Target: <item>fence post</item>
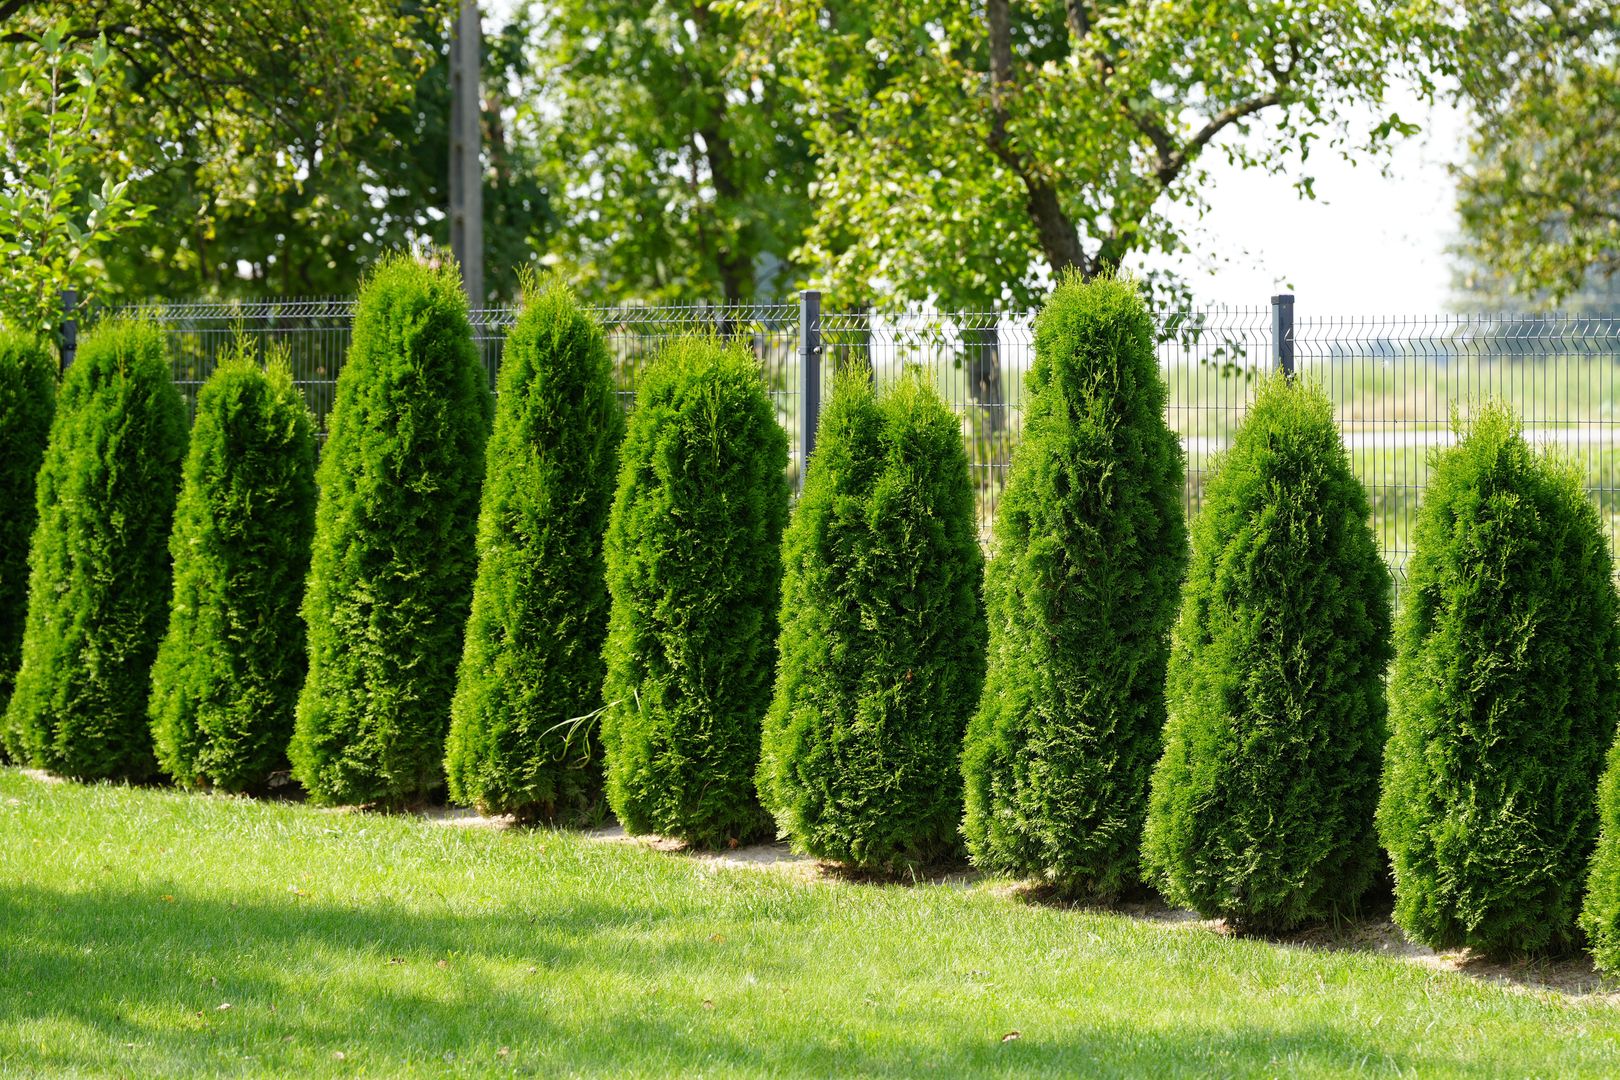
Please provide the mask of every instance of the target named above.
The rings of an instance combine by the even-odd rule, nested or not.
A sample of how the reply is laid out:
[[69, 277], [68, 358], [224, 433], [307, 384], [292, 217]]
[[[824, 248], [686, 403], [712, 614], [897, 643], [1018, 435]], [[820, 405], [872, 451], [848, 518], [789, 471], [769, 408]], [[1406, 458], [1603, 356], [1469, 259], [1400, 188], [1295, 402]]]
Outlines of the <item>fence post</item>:
[[61, 294], [62, 316], [59, 333], [59, 351], [60, 373], [64, 375], [72, 363], [76, 354], [77, 342], [77, 294], [75, 289], [63, 289]]
[[1295, 370], [1294, 357], [1294, 294], [1279, 294], [1271, 298], [1273, 318], [1272, 325], [1273, 355], [1277, 367], [1287, 378], [1292, 379]]
[[799, 407], [799, 433], [800, 455], [799, 483], [802, 487], [811, 453], [814, 447], [820, 408], [821, 390], [820, 362], [822, 353], [821, 314], [821, 293], [815, 290], [807, 290], [800, 293], [799, 332], [800, 342]]

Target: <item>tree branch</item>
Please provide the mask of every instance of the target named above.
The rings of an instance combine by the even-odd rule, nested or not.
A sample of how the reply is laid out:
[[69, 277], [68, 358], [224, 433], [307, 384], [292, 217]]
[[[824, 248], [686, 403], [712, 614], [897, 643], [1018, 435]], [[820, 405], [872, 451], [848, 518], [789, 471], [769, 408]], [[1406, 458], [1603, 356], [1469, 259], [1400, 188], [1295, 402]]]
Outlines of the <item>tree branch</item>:
[[1014, 84], [1011, 43], [1009, 0], [987, 0], [986, 11], [989, 36], [991, 121], [988, 143], [990, 149], [1022, 182], [1026, 191], [1025, 205], [1044, 253], [1054, 273], [1075, 267], [1088, 274], [1088, 267], [1076, 227], [1064, 212], [1055, 187], [1031, 169], [1010, 145], [1007, 135], [1007, 93]]
[[1084, 0], [1065, 0], [1066, 21], [1077, 46], [1089, 35], [1091, 28], [1090, 12]]

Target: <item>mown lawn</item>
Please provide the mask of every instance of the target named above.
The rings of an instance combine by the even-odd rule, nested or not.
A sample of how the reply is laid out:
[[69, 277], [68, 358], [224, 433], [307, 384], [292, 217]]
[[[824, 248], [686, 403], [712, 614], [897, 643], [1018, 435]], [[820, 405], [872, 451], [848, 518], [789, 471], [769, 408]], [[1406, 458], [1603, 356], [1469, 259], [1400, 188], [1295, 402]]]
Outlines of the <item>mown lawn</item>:
[[0, 769], [0, 1074], [227, 1075], [993, 1075], [1614, 1075], [1620, 1064], [1620, 1006], [1613, 1000], [1497, 985], [1395, 959], [1222, 937], [1202, 926], [1025, 905], [995, 882], [907, 887], [815, 880], [791, 869], [736, 867], [556, 831], [500, 831], [154, 790], [52, 784]]

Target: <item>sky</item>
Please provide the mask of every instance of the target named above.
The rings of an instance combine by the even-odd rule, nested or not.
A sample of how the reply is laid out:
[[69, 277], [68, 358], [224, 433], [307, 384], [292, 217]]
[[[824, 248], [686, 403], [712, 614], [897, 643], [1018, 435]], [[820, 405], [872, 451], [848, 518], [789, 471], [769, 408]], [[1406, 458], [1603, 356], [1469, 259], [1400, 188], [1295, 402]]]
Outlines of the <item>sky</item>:
[[[1445, 105], [1429, 108], [1409, 94], [1392, 102], [1401, 117], [1424, 128], [1421, 134], [1402, 141], [1388, 159], [1388, 176], [1381, 173], [1378, 162], [1350, 163], [1324, 150], [1312, 155], [1310, 172], [1315, 178], [1316, 200], [1300, 200], [1287, 177], [1272, 177], [1232, 167], [1211, 155], [1212, 186], [1206, 191], [1210, 209], [1202, 222], [1188, 222], [1195, 255], [1170, 264], [1185, 276], [1199, 305], [1267, 306], [1271, 295], [1291, 290], [1298, 309], [1323, 314], [1430, 314], [1447, 309], [1452, 263], [1446, 249], [1456, 238], [1455, 185], [1447, 166], [1461, 160], [1465, 139], [1463, 116]], [[518, 0], [482, 0], [486, 28], [501, 24]], [[1352, 130], [1367, 130], [1365, 118], [1351, 116]]]
[[[1446, 250], [1456, 236], [1455, 185], [1447, 166], [1462, 159], [1466, 134], [1463, 116], [1451, 107], [1427, 108], [1414, 98], [1394, 105], [1402, 118], [1421, 125], [1423, 132], [1402, 142], [1388, 159], [1389, 175], [1381, 175], [1377, 161], [1352, 165], [1333, 154], [1313, 154], [1308, 172], [1315, 177], [1316, 200], [1300, 200], [1287, 177], [1271, 177], [1218, 162], [1212, 166], [1209, 214], [1188, 233], [1196, 252], [1207, 254], [1173, 264], [1185, 274], [1199, 301], [1246, 307], [1265, 305], [1273, 293], [1293, 291], [1297, 307], [1325, 314], [1390, 313], [1435, 313], [1447, 308], [1452, 262]], [[1210, 275], [1211, 251], [1231, 255]]]

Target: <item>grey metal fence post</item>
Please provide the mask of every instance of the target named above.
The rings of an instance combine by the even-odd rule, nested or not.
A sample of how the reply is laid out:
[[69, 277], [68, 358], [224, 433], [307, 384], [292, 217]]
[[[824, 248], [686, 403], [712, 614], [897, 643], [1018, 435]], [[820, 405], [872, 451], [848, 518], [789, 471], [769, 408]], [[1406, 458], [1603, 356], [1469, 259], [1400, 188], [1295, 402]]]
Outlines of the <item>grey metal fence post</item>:
[[1278, 369], [1290, 380], [1294, 374], [1294, 294], [1280, 294], [1272, 297], [1272, 334], [1274, 359]]
[[807, 290], [800, 293], [799, 331], [800, 339], [799, 407], [799, 433], [800, 455], [799, 482], [802, 487], [810, 455], [814, 447], [816, 429], [819, 417], [821, 394], [821, 378], [820, 363], [822, 352], [821, 313], [821, 294], [814, 290]]
[[72, 363], [76, 354], [77, 342], [77, 294], [75, 289], [66, 289], [61, 292], [62, 314], [59, 337], [59, 351], [60, 373], [65, 374]]

